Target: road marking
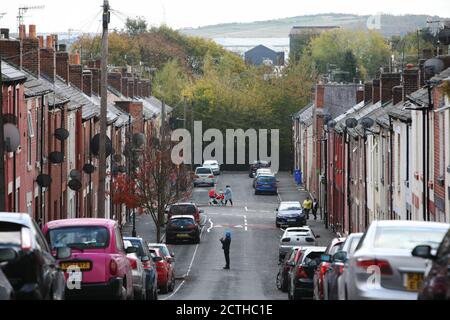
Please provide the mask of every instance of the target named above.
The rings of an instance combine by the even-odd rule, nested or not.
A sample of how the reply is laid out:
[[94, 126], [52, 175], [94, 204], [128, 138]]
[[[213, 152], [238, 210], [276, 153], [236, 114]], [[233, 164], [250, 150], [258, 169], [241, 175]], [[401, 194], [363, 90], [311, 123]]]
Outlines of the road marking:
[[[197, 244], [194, 251], [192, 258], [187, 271], [185, 275], [184, 274], [184, 278], [188, 277], [189, 274], [191, 270], [199, 245], [200, 244]], [[175, 295], [185, 282], [186, 280], [184, 279], [178, 286], [171, 295], [162, 299], [159, 300], [166, 300], [170, 298], [174, 295]], [[204, 227], [201, 232], [200, 238], [202, 238], [204, 229]]]
[[212, 219], [207, 220], [210, 222], [210, 226], [207, 230], [207, 232], [211, 232], [210, 231], [213, 227], [214, 224], [213, 223], [211, 220]]
[[244, 217], [244, 228], [246, 232], [248, 228], [247, 223], [247, 219], [246, 215], [242, 216]]
[[282, 199], [280, 193], [277, 193], [277, 195], [279, 202], [282, 202]]
[[246, 205], [244, 208], [247, 213], [248, 211], [248, 209]]

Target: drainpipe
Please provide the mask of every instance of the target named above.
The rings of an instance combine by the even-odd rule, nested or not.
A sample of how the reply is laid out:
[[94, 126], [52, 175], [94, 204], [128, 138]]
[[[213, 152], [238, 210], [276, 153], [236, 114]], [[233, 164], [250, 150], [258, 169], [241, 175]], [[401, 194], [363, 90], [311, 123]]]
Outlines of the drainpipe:
[[327, 202], [328, 194], [328, 145], [328, 132], [326, 132], [326, 136], [324, 140], [325, 147], [324, 150], [325, 173], [325, 193], [323, 210], [324, 212], [324, 218], [325, 228], [328, 229], [328, 200]]
[[[44, 95], [41, 95], [41, 109], [40, 130], [40, 174], [43, 174], [43, 163], [44, 139], [44, 110], [45, 106], [44, 99]], [[44, 225], [45, 221], [44, 217], [45, 213], [45, 201], [44, 196], [43, 187], [39, 186], [40, 194], [40, 218], [43, 225]]]
[[426, 168], [426, 174], [427, 178], [426, 181], [427, 185], [426, 194], [427, 200], [426, 204], [427, 212], [427, 221], [430, 221], [430, 214], [429, 205], [430, 191], [428, 186], [429, 174], [429, 155], [430, 151], [429, 144], [430, 146], [429, 139], [429, 112], [434, 108], [432, 98], [432, 87], [429, 83], [427, 87], [428, 91], [428, 108], [426, 108], [426, 143], [427, 147], [426, 152], [427, 157]]
[[351, 156], [350, 149], [350, 138], [347, 132], [346, 134], [345, 141], [347, 145], [347, 196], [348, 216], [349, 234], [352, 233], [352, 212], [350, 192], [351, 172], [350, 160]]
[[[93, 200], [92, 193], [92, 173], [93, 172], [89, 173], [89, 184], [88, 188], [89, 192], [89, 212], [88, 217], [91, 218], [92, 218], [92, 204]], [[92, 143], [92, 139], [93, 137], [92, 133], [94, 121], [94, 117], [89, 120], [90, 126], [89, 125], [90, 137], [90, 143]], [[89, 162], [92, 166], [92, 153], [89, 149]]]
[[425, 134], [426, 126], [426, 115], [425, 117], [426, 112], [425, 109], [422, 109], [422, 144], [423, 148], [422, 155], [422, 169], [423, 175], [422, 173], [423, 181], [423, 195], [422, 193], [423, 199], [423, 220], [427, 222], [427, 194], [426, 190], [427, 186], [426, 169], [426, 151], [425, 153], [426, 148], [425, 143], [426, 145], [426, 132]]
[[389, 169], [389, 174], [390, 184], [389, 188], [390, 214], [390, 218], [392, 221], [394, 217], [393, 204], [393, 138], [394, 134], [392, 120], [391, 116], [389, 114], [389, 133], [390, 153], [389, 162], [390, 160]]
[[[63, 204], [64, 200], [63, 191], [63, 176], [64, 160], [65, 156], [64, 152], [65, 140], [62, 140], [60, 141], [61, 145], [61, 152], [63, 156], [63, 162], [61, 163], [60, 174], [61, 189], [60, 208], [60, 212], [59, 217], [62, 218], [63, 210]], [[65, 128], [64, 123], [64, 106], [62, 106], [61, 111], [61, 118], [60, 120], [61, 124], [61, 128]]]
[[[12, 192], [13, 198], [13, 212], [15, 212], [19, 209], [16, 206], [17, 199], [16, 198], [17, 186], [16, 181], [17, 177], [17, 165], [16, 160], [17, 160], [16, 156], [16, 152], [14, 149], [13, 154], [13, 194]], [[13, 115], [16, 115], [16, 86], [14, 83], [13, 89], [14, 87], [13, 94]], [[14, 125], [18, 126], [18, 121], [19, 117], [17, 115], [16, 118], [16, 124]]]
[[344, 128], [344, 131], [342, 137], [342, 170], [341, 174], [342, 178], [342, 211], [340, 225], [340, 230], [343, 234], [344, 233], [345, 223], [345, 196], [345, 192], [344, 183], [345, 179], [344, 174], [345, 170], [345, 148], [346, 142], [347, 128]]
[[365, 194], [365, 230], [367, 230], [369, 224], [368, 205], [368, 194], [367, 175], [367, 135], [365, 127], [364, 130], [364, 178], [365, 184], [364, 188]]

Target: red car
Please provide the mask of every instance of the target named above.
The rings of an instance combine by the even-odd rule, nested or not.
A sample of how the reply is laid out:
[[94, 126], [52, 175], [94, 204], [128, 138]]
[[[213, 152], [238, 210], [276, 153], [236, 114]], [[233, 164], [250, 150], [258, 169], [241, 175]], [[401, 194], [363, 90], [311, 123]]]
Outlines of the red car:
[[283, 292], [287, 292], [288, 288], [288, 275], [297, 262], [300, 258], [302, 253], [301, 247], [295, 246], [297, 247], [292, 247], [285, 257], [283, 261], [279, 263], [280, 267], [277, 276], [277, 288]]
[[314, 286], [314, 300], [324, 300], [324, 295], [323, 284], [324, 276], [331, 264], [331, 258], [340, 248], [343, 244], [346, 238], [334, 238], [330, 243], [326, 249], [324, 254], [322, 256], [322, 260], [315, 271], [313, 280]]
[[158, 279], [158, 287], [162, 293], [166, 293], [174, 290], [175, 284], [175, 272], [173, 264], [169, 262], [160, 249], [153, 248], [149, 250], [157, 269]]

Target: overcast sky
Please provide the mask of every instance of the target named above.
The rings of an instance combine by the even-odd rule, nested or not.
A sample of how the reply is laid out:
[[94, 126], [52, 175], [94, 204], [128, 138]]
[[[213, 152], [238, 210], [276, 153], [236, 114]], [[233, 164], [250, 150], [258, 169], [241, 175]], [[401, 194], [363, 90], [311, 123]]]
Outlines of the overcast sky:
[[[395, 14], [423, 14], [450, 17], [450, 0], [444, 0], [313, 0], [179, 0], [109, 0], [111, 7], [119, 12], [111, 17], [111, 27], [123, 27], [125, 17], [144, 16], [150, 24], [157, 25], [164, 23], [174, 28], [191, 27], [231, 22], [247, 22], [288, 17], [307, 14], [327, 13], [331, 12], [336, 13], [375, 14], [380, 12]], [[20, 6], [45, 5], [45, 9], [31, 10], [26, 13], [25, 24], [37, 24], [37, 32], [63, 32], [69, 29], [80, 30], [84, 32], [96, 32], [100, 27], [100, 15], [95, 19], [96, 14], [100, 12], [103, 0], [1, 0], [0, 13], [7, 13], [0, 21], [0, 26], [9, 28], [15, 31], [17, 27], [16, 17]]]

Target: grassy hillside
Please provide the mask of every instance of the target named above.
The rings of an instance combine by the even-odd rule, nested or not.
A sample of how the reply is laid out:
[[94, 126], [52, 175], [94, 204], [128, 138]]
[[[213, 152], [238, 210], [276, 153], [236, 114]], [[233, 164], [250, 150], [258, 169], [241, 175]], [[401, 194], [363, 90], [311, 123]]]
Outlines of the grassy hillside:
[[[319, 14], [293, 17], [274, 20], [259, 21], [248, 23], [231, 23], [214, 25], [195, 28], [190, 28], [179, 30], [185, 34], [210, 38], [233, 37], [251, 38], [262, 37], [287, 37], [292, 26], [299, 26], [336, 25], [348, 29], [367, 29], [367, 21], [370, 16], [362, 16], [350, 14]], [[425, 27], [427, 19], [439, 19], [439, 17], [435, 17], [423, 15], [404, 15], [400, 16], [388, 15], [381, 15], [381, 29], [379, 30], [384, 36], [399, 35], [403, 35], [410, 31], [415, 30], [420, 27]]]

